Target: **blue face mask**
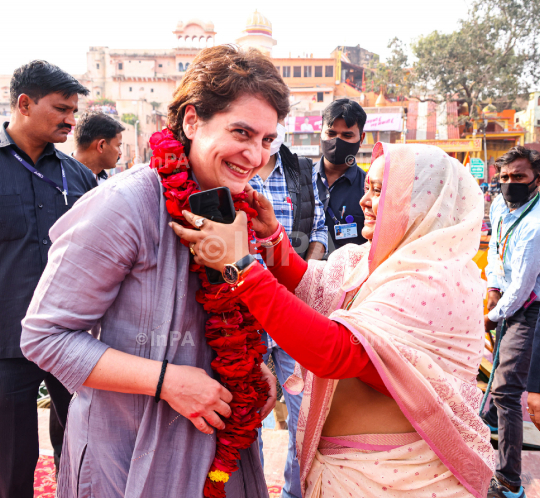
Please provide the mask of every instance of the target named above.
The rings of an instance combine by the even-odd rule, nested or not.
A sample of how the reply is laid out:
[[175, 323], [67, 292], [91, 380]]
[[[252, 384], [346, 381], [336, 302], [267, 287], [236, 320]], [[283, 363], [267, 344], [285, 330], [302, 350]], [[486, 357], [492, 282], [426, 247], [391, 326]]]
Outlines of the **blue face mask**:
[[277, 153], [279, 150], [284, 141], [285, 137], [286, 129], [282, 124], [278, 123], [276, 128], [277, 136], [273, 141], [271, 144], [270, 149], [270, 154], [271, 156]]

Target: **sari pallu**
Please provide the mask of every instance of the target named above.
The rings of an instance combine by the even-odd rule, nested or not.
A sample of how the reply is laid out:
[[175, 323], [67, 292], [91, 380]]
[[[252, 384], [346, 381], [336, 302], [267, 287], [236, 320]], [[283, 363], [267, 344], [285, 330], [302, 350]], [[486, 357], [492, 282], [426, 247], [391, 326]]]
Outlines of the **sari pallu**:
[[[483, 196], [476, 183], [460, 163], [436, 147], [416, 145], [392, 145], [378, 143], [374, 149], [373, 160], [384, 153], [385, 169], [376, 227], [372, 243], [361, 246], [348, 245], [334, 252], [327, 262], [310, 261], [308, 270], [296, 290], [296, 295], [322, 314], [345, 325], [353, 335], [351, 340], [363, 346], [392, 396], [420, 436], [469, 493], [479, 498], [485, 498], [494, 466], [494, 452], [489, 441], [489, 431], [477, 414], [482, 392], [476, 387], [476, 376], [483, 350], [483, 296], [485, 289], [479, 270], [471, 260], [477, 251], [483, 214]], [[303, 379], [291, 378], [285, 386], [292, 392], [305, 389], [297, 432], [297, 450], [300, 461], [302, 485], [305, 493], [307, 476], [314, 461], [322, 429], [330, 407], [337, 380], [321, 379], [304, 370]], [[359, 289], [359, 293], [349, 310], [340, 309]]]

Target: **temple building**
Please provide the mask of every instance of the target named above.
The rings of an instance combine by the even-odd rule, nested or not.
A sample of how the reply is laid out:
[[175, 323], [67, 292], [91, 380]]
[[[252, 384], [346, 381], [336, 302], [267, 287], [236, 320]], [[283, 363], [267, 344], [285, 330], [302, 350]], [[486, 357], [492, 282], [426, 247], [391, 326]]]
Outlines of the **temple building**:
[[[103, 46], [91, 46], [87, 53], [87, 70], [85, 74], [74, 76], [91, 91], [89, 97], [80, 99], [79, 107], [81, 111], [87, 108], [111, 114], [126, 123], [123, 157], [128, 161], [137, 160], [148, 161], [150, 156], [148, 141], [152, 133], [166, 125], [167, 107], [181, 79], [200, 50], [215, 45], [216, 32], [213, 23], [193, 18], [187, 22], [179, 21], [172, 32], [176, 40], [175, 46], [165, 49], [116, 49]], [[319, 156], [320, 116], [323, 109], [335, 99], [346, 96], [356, 100], [365, 107], [373, 106], [372, 113], [386, 113], [385, 123], [393, 119], [392, 131], [401, 126], [401, 107], [392, 108], [390, 101], [385, 108], [374, 107], [378, 94], [373, 91], [362, 92], [359, 84], [366, 65], [378, 56], [359, 46], [339, 46], [326, 57], [315, 57], [311, 54], [274, 58], [272, 52], [277, 43], [273, 36], [271, 21], [261, 12], [256, 10], [247, 17], [245, 27], [234, 42], [242, 47], [255, 47], [270, 57], [291, 91], [291, 106], [288, 141], [296, 151], [315, 158]], [[0, 77], [0, 113], [9, 114], [9, 80], [11, 76]], [[373, 142], [388, 134], [389, 124], [386, 128], [371, 136], [365, 154], [370, 153]], [[68, 152], [74, 146], [70, 137], [60, 148]]]
[[261, 13], [259, 13], [256, 9], [255, 12], [249, 16], [246, 23], [246, 27], [239, 38], [236, 40], [236, 44], [242, 47], [255, 47], [268, 56], [272, 56], [272, 47], [276, 45], [277, 41], [272, 38], [272, 25], [268, 19]]

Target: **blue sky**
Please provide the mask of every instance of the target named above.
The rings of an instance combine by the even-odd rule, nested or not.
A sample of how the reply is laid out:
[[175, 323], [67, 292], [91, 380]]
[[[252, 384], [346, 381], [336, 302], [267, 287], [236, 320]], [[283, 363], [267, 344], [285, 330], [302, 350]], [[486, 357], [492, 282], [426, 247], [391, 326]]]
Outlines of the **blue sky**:
[[0, 45], [3, 49], [0, 61], [0, 74], [9, 74], [17, 67], [33, 59], [41, 58], [58, 65], [70, 73], [79, 74], [86, 71], [86, 53], [89, 46], [108, 46], [112, 48], [171, 48], [176, 44], [172, 33], [178, 20], [186, 21], [193, 17], [215, 22], [218, 43], [233, 42], [243, 29], [248, 15], [257, 8], [273, 23], [273, 35], [278, 43], [274, 48], [274, 56], [312, 54], [326, 57], [338, 45], [359, 45], [386, 58], [388, 41], [395, 36], [406, 42], [435, 30], [449, 32], [456, 29], [458, 20], [466, 16], [468, 0], [440, 1], [427, 0], [325, 1], [304, 1], [276, 0], [272, 2], [258, 2], [243, 0], [231, 2], [217, 1], [182, 1], [162, 0], [158, 2], [131, 0], [94, 0], [88, 1], [28, 0], [24, 2], [4, 2], [0, 30]]

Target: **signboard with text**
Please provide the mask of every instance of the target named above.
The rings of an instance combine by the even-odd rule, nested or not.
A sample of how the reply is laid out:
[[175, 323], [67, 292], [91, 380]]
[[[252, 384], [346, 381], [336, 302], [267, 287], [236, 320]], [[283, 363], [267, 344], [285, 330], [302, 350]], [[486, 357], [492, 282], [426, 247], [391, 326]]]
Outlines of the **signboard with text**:
[[366, 123], [364, 127], [364, 131], [368, 132], [375, 131], [402, 131], [403, 126], [402, 123], [402, 118], [400, 113], [382, 113], [378, 114], [368, 114]]
[[470, 161], [470, 170], [473, 177], [483, 179], [485, 174], [484, 169], [484, 162], [482, 159], [478, 158], [471, 158]]
[[472, 138], [470, 139], [460, 139], [438, 140], [407, 140], [406, 143], [410, 144], [417, 143], [421, 144], [438, 146], [439, 147], [446, 152], [467, 152], [482, 151], [482, 138]]
[[298, 146], [291, 146], [289, 147], [291, 152], [296, 154], [299, 156], [318, 156], [319, 154], [319, 145], [300, 145]]
[[[378, 131], [402, 131], [403, 123], [401, 114], [397, 113], [382, 113], [380, 114], [368, 114], [366, 123], [363, 130], [367, 132]], [[288, 133], [320, 133], [322, 130], [322, 116], [291, 116], [285, 119], [285, 125]]]

